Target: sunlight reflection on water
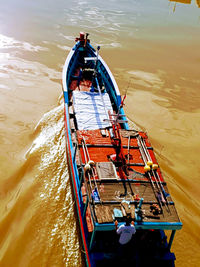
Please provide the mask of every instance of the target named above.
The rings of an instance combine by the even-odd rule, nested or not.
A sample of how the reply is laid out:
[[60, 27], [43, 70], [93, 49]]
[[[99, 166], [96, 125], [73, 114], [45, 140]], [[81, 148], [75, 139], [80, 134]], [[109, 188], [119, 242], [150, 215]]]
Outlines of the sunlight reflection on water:
[[1, 95], [0, 104], [0, 124], [1, 172], [1, 205], [0, 240], [2, 245], [0, 256], [4, 266], [47, 266], [67, 266], [82, 266], [82, 253], [79, 241], [78, 229], [66, 163], [63, 118], [63, 106], [56, 106], [61, 92], [61, 78], [62, 66], [70, 49], [74, 44], [74, 39], [79, 31], [89, 32], [92, 45], [100, 44], [103, 48], [101, 53], [116, 78], [122, 93], [126, 92], [126, 88], [131, 80], [125, 107], [128, 117], [147, 130], [159, 157], [164, 173], [168, 176], [169, 186], [184, 224], [184, 228], [175, 240], [174, 247], [177, 258], [177, 266], [191, 266], [189, 260], [193, 259], [194, 267], [199, 261], [199, 239], [193, 234], [199, 232], [199, 176], [200, 172], [198, 156], [199, 144], [199, 62], [200, 26], [198, 1], [191, 1], [191, 6], [177, 3], [174, 10], [174, 3], [167, 0], [157, 1], [119, 0], [103, 1], [82, 0], [76, 1], [45, 1], [9, 0], [0, 2], [1, 13], [0, 20], [0, 91]]

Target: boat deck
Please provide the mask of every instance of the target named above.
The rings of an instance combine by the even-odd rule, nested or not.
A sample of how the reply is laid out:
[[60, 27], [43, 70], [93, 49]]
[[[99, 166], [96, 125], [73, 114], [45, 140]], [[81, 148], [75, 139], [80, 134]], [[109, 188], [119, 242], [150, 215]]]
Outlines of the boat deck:
[[[134, 221], [135, 219], [135, 211], [139, 204], [140, 199], [143, 198], [142, 209], [141, 207], [142, 217], [142, 222], [155, 222], [159, 224], [165, 223], [174, 224], [179, 223], [179, 219], [173, 202], [169, 194], [168, 189], [159, 168], [156, 171], [159, 178], [151, 173], [151, 181], [144, 171], [145, 162], [144, 162], [140, 153], [136, 132], [124, 130], [121, 131], [122, 136], [122, 144], [125, 155], [128, 155], [128, 147], [126, 135], [131, 134], [132, 135], [129, 145], [129, 153], [128, 176], [122, 178], [119, 168], [110, 159], [111, 155], [115, 153], [115, 149], [110, 140], [110, 136], [109, 132], [103, 133], [99, 130], [93, 131], [77, 131], [78, 143], [83, 164], [85, 164], [84, 154], [82, 146], [82, 138], [84, 137], [89, 155], [91, 160], [95, 162], [93, 169], [93, 175], [91, 172], [90, 179], [86, 176], [87, 191], [89, 194], [89, 201], [91, 208], [90, 208], [94, 221], [99, 224], [112, 223], [116, 219], [119, 221], [123, 221], [123, 216], [130, 215]], [[160, 185], [167, 196], [166, 198], [160, 201], [161, 205], [159, 214], [154, 214], [151, 208], [153, 204], [159, 205], [157, 194], [161, 190]], [[153, 162], [157, 164], [157, 162], [152, 148], [146, 134], [142, 132], [138, 133], [144, 140]], [[96, 189], [98, 192], [98, 198], [94, 199], [93, 195]], [[159, 227], [157, 224], [155, 228]]]
[[[144, 201], [142, 205], [143, 216], [143, 222], [147, 221], [156, 222], [179, 222], [177, 215], [173, 202], [168, 200], [169, 204], [162, 206], [163, 213], [158, 215], [154, 215], [150, 210], [151, 203], [157, 203], [154, 193], [152, 189], [151, 184], [143, 183], [137, 184], [133, 182], [127, 183], [121, 182], [113, 183], [109, 183], [103, 182], [99, 187], [101, 186], [100, 193], [101, 202], [93, 204], [95, 207], [95, 211], [96, 219], [98, 223], [102, 223], [113, 222], [114, 209], [117, 209], [121, 210], [123, 215], [126, 216], [126, 214], [130, 213], [133, 220], [135, 217], [135, 208], [139, 203], [139, 201], [133, 201], [132, 198], [131, 191], [129, 187], [131, 187], [133, 192], [140, 196], [144, 197]], [[129, 205], [126, 205], [129, 203], [125, 202], [123, 204], [123, 200], [130, 201]], [[127, 191], [125, 196], [123, 197], [125, 191]]]
[[[125, 130], [119, 125], [120, 144], [116, 145], [115, 139], [112, 135], [112, 122], [104, 127], [99, 126], [105, 122], [105, 118], [98, 117], [101, 112], [101, 99], [98, 104], [95, 96], [99, 97], [97, 93], [93, 96], [91, 92], [91, 82], [86, 79], [79, 79], [80, 73], [80, 68], [76, 72], [76, 79], [72, 80], [70, 87], [71, 90], [69, 110], [72, 140], [73, 143], [76, 148], [76, 161], [79, 168], [80, 176], [84, 177], [84, 181], [82, 188], [83, 201], [89, 203], [89, 205], [86, 210], [87, 223], [89, 232], [92, 232], [94, 227], [105, 230], [106, 224], [113, 224], [114, 220], [123, 221], [125, 216], [130, 216], [139, 225], [141, 229], [168, 229], [172, 230], [181, 228], [181, 224], [174, 205], [165, 182], [149, 140], [145, 132], [133, 130]], [[145, 167], [150, 159], [154, 167], [157, 166], [155, 169], [151, 166], [150, 170], [146, 172]], [[92, 168], [88, 171], [84, 169], [89, 161], [93, 161]], [[87, 114], [83, 121], [79, 121], [81, 120], [84, 113]], [[88, 103], [88, 98], [91, 103], [91, 107], [87, 107]], [[112, 109], [112, 105], [108, 103], [108, 109]], [[116, 116], [114, 110], [112, 110], [112, 117]], [[122, 153], [118, 161], [118, 153]], [[92, 116], [90, 121], [86, 116]], [[97, 110], [97, 115], [95, 118], [95, 110]], [[91, 120], [96, 120], [97, 122], [93, 121], [91, 126]]]

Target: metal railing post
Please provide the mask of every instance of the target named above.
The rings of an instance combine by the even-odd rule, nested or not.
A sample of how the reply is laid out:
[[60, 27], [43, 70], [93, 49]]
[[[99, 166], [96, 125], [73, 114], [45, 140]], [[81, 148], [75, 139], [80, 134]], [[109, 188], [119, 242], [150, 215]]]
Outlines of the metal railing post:
[[169, 241], [168, 246], [169, 251], [170, 250], [172, 245], [175, 234], [176, 230], [172, 230], [172, 231]]

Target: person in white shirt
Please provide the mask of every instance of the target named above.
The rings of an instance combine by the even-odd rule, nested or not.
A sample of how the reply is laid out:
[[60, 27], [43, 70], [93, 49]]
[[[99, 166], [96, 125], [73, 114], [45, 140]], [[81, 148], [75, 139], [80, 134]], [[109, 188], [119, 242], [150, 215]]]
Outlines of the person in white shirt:
[[134, 222], [132, 221], [130, 225], [130, 218], [128, 217], [126, 217], [125, 222], [125, 224], [120, 226], [118, 229], [118, 222], [116, 219], [115, 224], [117, 234], [121, 235], [120, 236], [119, 240], [119, 244], [123, 246], [124, 245], [128, 244], [131, 241], [132, 237], [136, 232], [135, 225], [134, 227]]
[[118, 253], [119, 260], [121, 260], [124, 262], [126, 262], [130, 260], [133, 255], [133, 248], [131, 240], [132, 240], [132, 236], [136, 233], [136, 231], [133, 220], [130, 224], [130, 217], [126, 217], [125, 220], [125, 224], [121, 225], [118, 229], [118, 223], [116, 219], [115, 224], [115, 226], [117, 234], [121, 235], [120, 236], [119, 240]]

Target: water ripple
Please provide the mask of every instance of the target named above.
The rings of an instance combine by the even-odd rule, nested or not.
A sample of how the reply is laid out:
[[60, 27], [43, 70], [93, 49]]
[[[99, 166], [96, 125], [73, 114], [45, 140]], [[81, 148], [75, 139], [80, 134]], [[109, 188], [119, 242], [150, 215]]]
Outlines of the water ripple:
[[35, 52], [42, 51], [47, 51], [48, 49], [44, 47], [42, 47], [38, 45], [35, 46], [27, 42], [24, 42], [13, 39], [15, 38], [10, 37], [0, 34], [0, 49], [12, 49], [14, 48], [16, 50], [20, 49], [22, 50]]

